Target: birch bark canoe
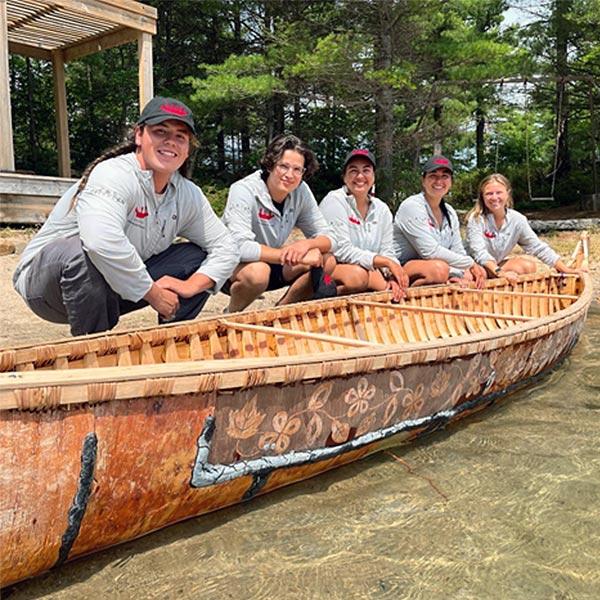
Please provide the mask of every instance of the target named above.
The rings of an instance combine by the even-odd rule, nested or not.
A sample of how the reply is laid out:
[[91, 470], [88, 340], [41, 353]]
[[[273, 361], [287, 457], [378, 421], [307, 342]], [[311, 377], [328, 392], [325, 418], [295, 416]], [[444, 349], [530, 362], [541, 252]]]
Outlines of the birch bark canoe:
[[0, 585], [4, 586], [45, 571], [72, 558], [126, 541], [179, 521], [228, 506], [347, 463], [436, 429], [486, 407], [559, 365], [579, 338], [593, 294], [588, 274], [568, 278], [548, 273], [523, 276], [515, 287], [502, 280], [488, 280], [486, 289], [477, 293], [451, 285], [409, 289], [405, 310], [390, 309], [391, 296], [383, 292], [228, 315], [133, 331], [77, 337], [39, 346], [0, 349]]

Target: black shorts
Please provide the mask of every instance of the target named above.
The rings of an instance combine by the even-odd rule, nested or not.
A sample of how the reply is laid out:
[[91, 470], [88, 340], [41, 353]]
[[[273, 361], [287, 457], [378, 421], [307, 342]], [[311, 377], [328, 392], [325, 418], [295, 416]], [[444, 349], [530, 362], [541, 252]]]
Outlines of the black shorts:
[[[270, 270], [269, 279], [266, 291], [271, 291], [280, 289], [291, 285], [301, 274], [289, 281], [286, 281], [283, 276], [283, 265], [277, 264], [270, 264]], [[230, 295], [231, 280], [227, 280], [220, 291], [228, 295]]]

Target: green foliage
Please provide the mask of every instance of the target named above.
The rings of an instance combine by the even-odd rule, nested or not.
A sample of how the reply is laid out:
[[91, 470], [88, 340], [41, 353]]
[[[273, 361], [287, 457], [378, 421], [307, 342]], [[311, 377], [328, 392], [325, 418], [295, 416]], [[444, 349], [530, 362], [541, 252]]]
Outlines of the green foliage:
[[[392, 206], [421, 187], [418, 166], [438, 146], [458, 167], [452, 202], [468, 206], [482, 176], [497, 169], [511, 178], [518, 203], [527, 203], [529, 194], [549, 196], [557, 148], [561, 152], [554, 194], [561, 203], [593, 190], [591, 164], [600, 154], [600, 45], [596, 34], [600, 25], [600, 0], [564, 0], [540, 3], [527, 23], [507, 27], [503, 21], [508, 0], [320, 0], [314, 3], [301, 0], [146, 0], [158, 10], [158, 32], [154, 39], [155, 93], [176, 96], [189, 103], [194, 110], [201, 147], [194, 174], [219, 211], [224, 206], [227, 185], [255, 168], [268, 139], [282, 130], [296, 133], [314, 148], [322, 167], [310, 184], [318, 199], [340, 183], [340, 168], [346, 152], [355, 147], [370, 147], [386, 170], [378, 172], [378, 189]], [[75, 173], [123, 136], [138, 114], [136, 44], [128, 44], [66, 65], [71, 149]], [[44, 174], [56, 174], [56, 143], [51, 64], [10, 55], [11, 95], [17, 168]], [[557, 146], [557, 112], [566, 115], [565, 134]], [[493, 82], [514, 77], [529, 80], [520, 86]], [[569, 79], [559, 104], [557, 76]], [[515, 0], [510, 7], [532, 7], [524, 0]]]
[[221, 217], [224, 211], [227, 199], [228, 189], [226, 186], [221, 186], [208, 183], [200, 186], [203, 192], [209, 201], [217, 216]]
[[232, 55], [219, 65], [213, 65], [205, 64], [201, 65], [207, 74], [204, 78], [190, 77], [184, 79], [194, 90], [190, 98], [200, 110], [207, 112], [220, 108], [227, 104], [237, 104], [269, 98], [276, 92], [284, 91], [284, 85], [282, 81], [272, 74], [264, 56], [256, 55], [240, 56]]

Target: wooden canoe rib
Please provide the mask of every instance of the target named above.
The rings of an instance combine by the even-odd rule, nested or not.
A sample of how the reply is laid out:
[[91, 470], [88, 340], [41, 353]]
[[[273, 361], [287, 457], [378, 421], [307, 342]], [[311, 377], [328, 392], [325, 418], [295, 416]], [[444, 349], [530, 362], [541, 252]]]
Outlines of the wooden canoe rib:
[[381, 448], [391, 437], [397, 442], [420, 435], [480, 409], [555, 366], [570, 350], [579, 337], [592, 296], [589, 276], [563, 277], [550, 273], [524, 276], [513, 287], [503, 280], [491, 280], [481, 291], [445, 286], [412, 289], [400, 305], [394, 305], [388, 292], [325, 300], [138, 330], [74, 338], [40, 346], [24, 346], [0, 350], [0, 560], [1, 586], [41, 573], [62, 561], [143, 535], [158, 528], [247, 499], [360, 458]]

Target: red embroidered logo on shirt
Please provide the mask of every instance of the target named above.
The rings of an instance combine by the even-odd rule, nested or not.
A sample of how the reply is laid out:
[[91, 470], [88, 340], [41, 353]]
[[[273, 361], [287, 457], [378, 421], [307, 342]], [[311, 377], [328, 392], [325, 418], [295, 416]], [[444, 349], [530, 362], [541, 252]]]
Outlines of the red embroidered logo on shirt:
[[259, 208], [258, 215], [260, 219], [267, 220], [267, 221], [271, 220], [274, 216], [275, 215], [268, 211], [263, 208]]
[[349, 221], [354, 224], [359, 225], [360, 225], [360, 220], [352, 216], [349, 216]]
[[494, 239], [496, 236], [497, 235], [493, 232], [488, 230], [485, 230], [484, 233], [485, 237], [489, 239]]
[[149, 214], [146, 207], [142, 208], [135, 207], [135, 213], [136, 217], [141, 218], [146, 218]]
[[435, 224], [431, 218], [429, 218], [428, 221], [429, 226], [433, 228], [435, 228]]

